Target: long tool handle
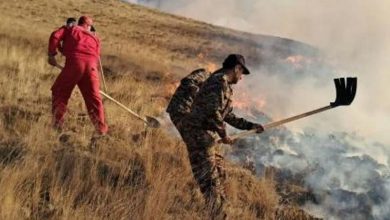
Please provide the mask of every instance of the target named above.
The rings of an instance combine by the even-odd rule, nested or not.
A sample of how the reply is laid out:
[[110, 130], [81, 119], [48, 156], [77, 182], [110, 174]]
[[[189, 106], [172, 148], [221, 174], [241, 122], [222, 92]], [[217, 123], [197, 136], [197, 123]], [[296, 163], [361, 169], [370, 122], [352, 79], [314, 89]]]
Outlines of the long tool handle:
[[100, 55], [99, 57], [99, 63], [101, 75], [102, 80], [103, 84], [104, 92], [107, 92], [108, 91], [106, 85], [104, 74], [102, 65]]
[[137, 118], [143, 121], [148, 124], [148, 121], [144, 118], [143, 118], [136, 113], [130, 109], [128, 108], [124, 105], [113, 98], [104, 92], [103, 91], [99, 91], [101, 94], [115, 103], [119, 106], [121, 107], [130, 113]]
[[[319, 113], [333, 108], [331, 105], [320, 108], [304, 113], [294, 116], [278, 121], [272, 122], [263, 126], [265, 130], [276, 127], [289, 122], [297, 120], [302, 118], [307, 117], [311, 115]], [[252, 129], [254, 130], [249, 130], [244, 132], [238, 133], [234, 135], [231, 136], [231, 139], [235, 140], [236, 139], [245, 137], [256, 133], [256, 129]]]

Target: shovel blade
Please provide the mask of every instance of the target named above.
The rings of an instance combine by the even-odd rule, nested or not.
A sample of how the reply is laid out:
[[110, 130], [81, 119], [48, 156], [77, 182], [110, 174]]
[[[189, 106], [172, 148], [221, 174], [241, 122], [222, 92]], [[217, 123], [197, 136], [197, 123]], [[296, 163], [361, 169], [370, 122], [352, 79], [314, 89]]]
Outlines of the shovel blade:
[[356, 93], [357, 85], [357, 78], [355, 77], [348, 77], [347, 79], [343, 78], [340, 78], [334, 79], [336, 91], [336, 100], [330, 104], [332, 107], [336, 107], [342, 105], [350, 105], [353, 101], [355, 97]]
[[147, 122], [147, 126], [154, 128], [159, 128], [161, 124], [160, 123], [156, 118], [148, 116], [145, 116], [145, 118]]

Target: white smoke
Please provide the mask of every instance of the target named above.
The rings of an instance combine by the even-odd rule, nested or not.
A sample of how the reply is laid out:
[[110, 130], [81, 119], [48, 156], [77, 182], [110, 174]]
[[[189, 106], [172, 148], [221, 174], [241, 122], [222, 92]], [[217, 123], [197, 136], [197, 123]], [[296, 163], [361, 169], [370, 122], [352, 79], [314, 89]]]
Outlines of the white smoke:
[[[248, 153], [255, 158], [258, 171], [262, 172], [264, 166], [274, 166], [286, 172], [286, 179], [295, 175], [302, 175], [304, 184], [313, 191], [316, 197], [316, 202], [305, 204], [305, 208], [310, 212], [328, 219], [390, 219], [390, 169], [390, 124], [390, 90], [388, 86], [390, 82], [388, 57], [390, 57], [390, 1], [382, 0], [366, 1], [362, 0], [326, 1], [298, 0], [293, 1], [285, 0], [270, 1], [262, 0], [250, 0], [240, 1], [230, 0], [198, 1], [174, 0], [169, 1], [149, 0], [133, 0], [133, 2], [176, 14], [248, 32], [286, 37], [308, 43], [324, 51], [327, 59], [335, 71], [315, 65], [305, 70], [303, 75], [295, 77], [296, 72], [292, 68], [279, 68], [275, 73], [264, 67], [252, 67], [252, 74], [237, 85], [236, 93], [251, 87], [251, 94], [265, 99], [266, 105], [261, 110], [274, 119], [280, 119], [327, 105], [334, 100], [335, 94], [332, 78], [338, 76], [358, 76], [358, 91], [354, 102], [351, 106], [339, 108], [288, 124], [285, 128], [273, 130], [259, 136], [246, 139], [237, 145], [246, 147], [233, 152], [232, 159], [243, 160]], [[266, 123], [271, 119], [258, 115], [253, 116], [257, 121]]]
[[[348, 75], [359, 76], [359, 85], [358, 94], [353, 106], [343, 113], [331, 116], [343, 115], [335, 120], [321, 120], [324, 118], [318, 118], [331, 129], [336, 129], [340, 131], [353, 129], [365, 136], [390, 144], [390, 128], [386, 122], [390, 121], [390, 102], [386, 102], [390, 97], [390, 93], [386, 86], [390, 84], [390, 78], [387, 71], [390, 67], [388, 60], [390, 53], [390, 22], [388, 15], [390, 11], [390, 2], [383, 0], [366, 1], [362, 0], [346, 0], [341, 2], [336, 0], [322, 1], [300, 0], [293, 1], [283, 0], [274, 1], [256, 0], [237, 1], [233, 0], [216, 0], [212, 1], [202, 0], [193, 1], [179, 0], [164, 1], [158, 0], [133, 0], [132, 2], [158, 8], [164, 11], [208, 22], [214, 24], [254, 33], [267, 34], [289, 38], [308, 43], [324, 50], [330, 60]], [[349, 120], [344, 120], [346, 113], [354, 120], [353, 127]], [[303, 121], [296, 126], [305, 125]], [[309, 120], [306, 125], [313, 122]], [[327, 82], [323, 82], [325, 87]]]
[[275, 178], [279, 183], [285, 181], [298, 181], [305, 186], [308, 190], [314, 193], [315, 200], [307, 202], [304, 207], [311, 214], [328, 219], [388, 219], [390, 215], [389, 205], [390, 185], [390, 171], [388, 167], [366, 154], [361, 153], [360, 147], [375, 148], [384, 155], [389, 155], [389, 148], [380, 144], [370, 142], [352, 134], [344, 133], [338, 133], [326, 134], [319, 132], [315, 129], [307, 129], [301, 132], [293, 132], [285, 128], [274, 129], [261, 135], [242, 140], [236, 144], [236, 148], [230, 158], [235, 161], [243, 161], [249, 155], [254, 158], [258, 174], [262, 176], [266, 167], [274, 167], [280, 170]]

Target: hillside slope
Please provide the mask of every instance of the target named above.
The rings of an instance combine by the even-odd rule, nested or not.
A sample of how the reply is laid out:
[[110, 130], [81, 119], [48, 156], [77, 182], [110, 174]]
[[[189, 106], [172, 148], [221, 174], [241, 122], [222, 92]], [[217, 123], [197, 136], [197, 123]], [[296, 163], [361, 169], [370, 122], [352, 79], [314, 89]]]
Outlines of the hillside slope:
[[[89, 142], [93, 130], [88, 119], [79, 90], [75, 90], [70, 101], [65, 132], [59, 133], [52, 131], [50, 110], [51, 100], [50, 87], [59, 71], [46, 63], [47, 40], [51, 31], [63, 24], [67, 17], [90, 14], [95, 20], [97, 30], [103, 42], [103, 55], [102, 59], [107, 76], [109, 93], [140, 114], [145, 115], [161, 116], [172, 91], [172, 84], [182, 75], [195, 68], [220, 62], [228, 52], [238, 52], [247, 56], [250, 65], [262, 64], [272, 66], [272, 62], [299, 53], [306, 53], [315, 56], [317, 51], [308, 46], [290, 40], [239, 32], [167, 14], [114, 0], [66, 0], [30, 0], [26, 1], [0, 1], [0, 48], [0, 167], [0, 219], [208, 219], [200, 192], [192, 177], [184, 145], [167, 124], [162, 129], [154, 130], [148, 129], [110, 102], [104, 102], [111, 131], [108, 137], [99, 141], [96, 147], [92, 149]], [[294, 204], [279, 204], [279, 197], [272, 176], [257, 178], [238, 165], [228, 164], [228, 199], [232, 202], [231, 215], [233, 219], [311, 219]]]
[[102, 1], [97, 0], [93, 1], [81, 0], [56, 1], [42, 0], [44, 1], [11, 2], [5, 1], [0, 4], [6, 19], [5, 23], [11, 22], [13, 24], [5, 31], [14, 32], [20, 29], [34, 30], [34, 34], [30, 34], [29, 39], [34, 35], [34, 40], [40, 39], [40, 43], [46, 43], [46, 39], [41, 36], [47, 36], [54, 28], [63, 24], [67, 17], [89, 14], [94, 18], [99, 35], [102, 39], [104, 55], [109, 55], [128, 59], [135, 65], [143, 65], [143, 68], [172, 71], [193, 69], [207, 62], [213, 62], [220, 63], [227, 53], [236, 52], [246, 55], [249, 66], [268, 65], [278, 59], [284, 59], [289, 56], [298, 54], [310, 56], [316, 55], [318, 51], [307, 45], [288, 39], [240, 32], [207, 24], [189, 19], [163, 13], [150, 9], [114, 0]]

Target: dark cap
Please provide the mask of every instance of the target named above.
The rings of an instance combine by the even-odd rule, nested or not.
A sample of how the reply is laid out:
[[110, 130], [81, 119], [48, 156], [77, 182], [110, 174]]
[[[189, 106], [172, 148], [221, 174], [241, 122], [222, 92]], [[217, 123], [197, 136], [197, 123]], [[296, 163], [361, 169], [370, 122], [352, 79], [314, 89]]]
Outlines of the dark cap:
[[238, 64], [239, 64], [243, 67], [244, 71], [244, 74], [249, 75], [247, 74], [251, 74], [245, 65], [245, 60], [243, 56], [239, 54], [231, 54], [224, 60], [223, 64], [223, 68], [228, 68], [226, 69], [233, 68]]

